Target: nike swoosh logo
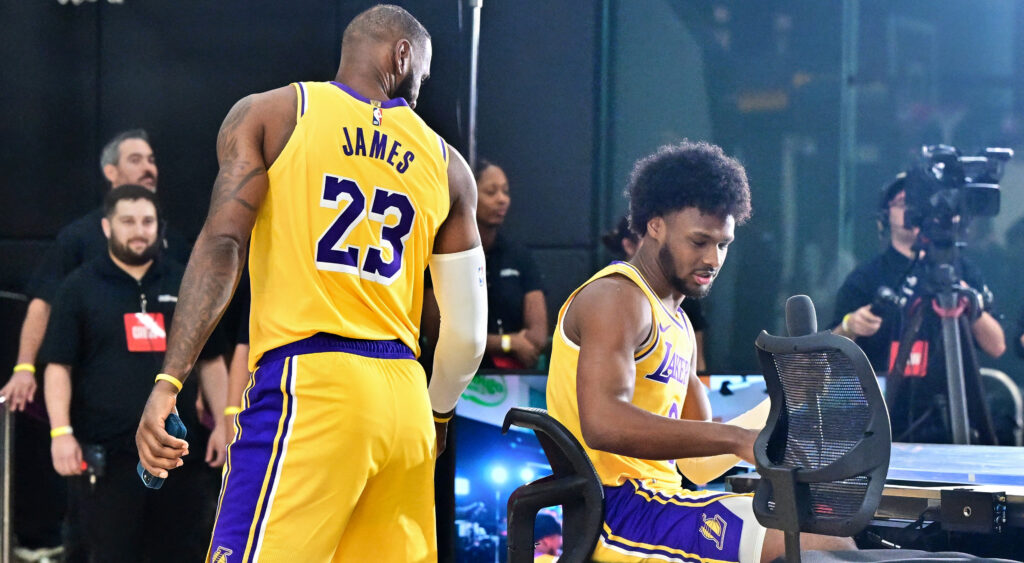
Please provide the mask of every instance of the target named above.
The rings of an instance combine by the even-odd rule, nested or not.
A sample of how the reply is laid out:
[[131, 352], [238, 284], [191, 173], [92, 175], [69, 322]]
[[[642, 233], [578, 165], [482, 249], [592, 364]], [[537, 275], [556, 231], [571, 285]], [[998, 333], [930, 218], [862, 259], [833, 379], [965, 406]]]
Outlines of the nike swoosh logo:
[[666, 332], [671, 328], [671, 324], [666, 325], [662, 325], [659, 321], [658, 326], [659, 330], [662, 334]]

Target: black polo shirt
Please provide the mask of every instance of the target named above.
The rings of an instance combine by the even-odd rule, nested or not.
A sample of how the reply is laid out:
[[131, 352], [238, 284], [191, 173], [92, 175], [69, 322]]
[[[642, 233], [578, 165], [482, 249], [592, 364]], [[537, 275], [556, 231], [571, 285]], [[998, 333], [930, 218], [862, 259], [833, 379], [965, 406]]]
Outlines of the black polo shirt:
[[502, 333], [509, 334], [522, 330], [524, 326], [524, 296], [531, 291], [539, 290], [543, 291], [542, 282], [533, 258], [525, 247], [507, 240], [499, 233], [490, 249], [485, 252], [488, 295], [488, 334]]
[[[43, 257], [29, 281], [26, 290], [30, 297], [37, 298], [52, 304], [61, 282], [67, 275], [87, 261], [107, 253], [107, 240], [102, 230], [101, 221], [104, 216], [102, 205], [66, 226], [59, 231], [53, 244]], [[191, 246], [183, 235], [172, 229], [168, 229], [166, 221], [161, 221], [161, 231], [164, 235], [161, 249], [162, 253], [183, 264], [187, 263], [191, 250]]]
[[[885, 286], [895, 291], [908, 272], [911, 260], [890, 246], [886, 251], [867, 262], [862, 264], [849, 274], [840, 289], [836, 299], [834, 316], [830, 327], [839, 326], [845, 315], [873, 302], [879, 288]], [[888, 371], [889, 346], [894, 339], [898, 339], [901, 322], [899, 311], [894, 308], [887, 308], [880, 311], [872, 311], [883, 318], [880, 330], [870, 337], [859, 337], [855, 340], [867, 356], [876, 372], [881, 374]]]
[[[145, 404], [164, 359], [164, 352], [129, 352], [126, 335], [125, 314], [142, 312], [142, 295], [146, 302], [146, 313], [162, 313], [168, 334], [171, 325], [184, 268], [176, 262], [164, 259], [156, 260], [140, 281], [136, 280], [117, 266], [106, 252], [70, 274], [61, 285], [54, 301], [40, 357], [41, 363], [57, 363], [71, 366], [72, 395], [70, 413], [77, 440], [84, 444], [101, 444], [113, 451], [135, 451], [134, 436]], [[178, 411], [190, 434], [200, 429], [195, 407], [197, 392], [196, 377], [190, 377], [176, 400]], [[220, 334], [212, 337], [199, 357], [211, 358], [225, 351]]]

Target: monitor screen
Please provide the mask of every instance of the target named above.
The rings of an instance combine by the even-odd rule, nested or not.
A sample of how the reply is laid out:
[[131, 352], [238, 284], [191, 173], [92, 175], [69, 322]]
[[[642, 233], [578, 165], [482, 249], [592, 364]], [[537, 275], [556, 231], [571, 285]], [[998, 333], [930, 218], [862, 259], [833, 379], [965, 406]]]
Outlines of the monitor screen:
[[[546, 373], [540, 372], [505, 373], [491, 372], [477, 375], [458, 403], [454, 420], [455, 442], [456, 560], [462, 563], [506, 561], [507, 549], [507, 504], [510, 493], [519, 486], [551, 473], [544, 451], [531, 430], [512, 427], [506, 436], [501, 434], [501, 426], [510, 407], [545, 408]], [[546, 508], [561, 521], [561, 507]]]

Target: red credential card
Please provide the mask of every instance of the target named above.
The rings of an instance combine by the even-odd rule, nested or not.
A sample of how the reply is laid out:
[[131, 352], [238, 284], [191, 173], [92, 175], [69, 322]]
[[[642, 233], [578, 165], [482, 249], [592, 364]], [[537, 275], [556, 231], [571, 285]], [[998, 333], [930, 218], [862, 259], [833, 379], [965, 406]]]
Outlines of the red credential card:
[[124, 315], [124, 320], [128, 351], [133, 352], [166, 352], [166, 334], [163, 313], [129, 313]]

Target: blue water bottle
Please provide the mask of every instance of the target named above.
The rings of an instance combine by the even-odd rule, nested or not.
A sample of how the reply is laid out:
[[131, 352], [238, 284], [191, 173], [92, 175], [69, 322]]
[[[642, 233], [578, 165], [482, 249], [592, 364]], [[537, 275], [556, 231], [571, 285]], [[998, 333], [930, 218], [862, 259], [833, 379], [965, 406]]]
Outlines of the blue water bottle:
[[[172, 412], [165, 421], [165, 429], [171, 436], [181, 439], [185, 439], [187, 434], [187, 430], [177, 413]], [[152, 489], [157, 489], [161, 488], [165, 480], [164, 478], [160, 478], [153, 475], [147, 470], [143, 466], [140, 461], [137, 466], [137, 472], [145, 486]]]

